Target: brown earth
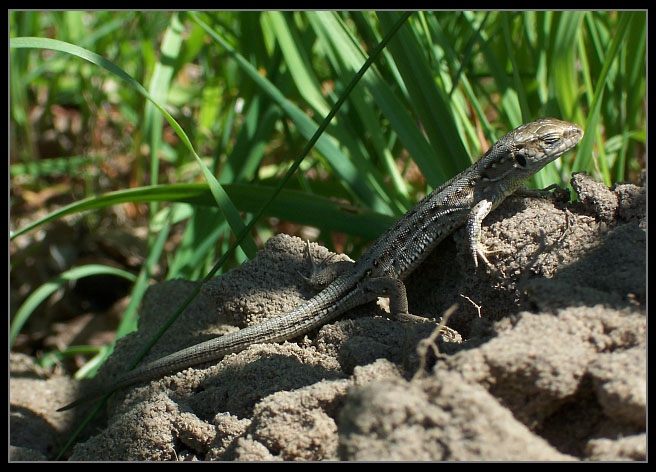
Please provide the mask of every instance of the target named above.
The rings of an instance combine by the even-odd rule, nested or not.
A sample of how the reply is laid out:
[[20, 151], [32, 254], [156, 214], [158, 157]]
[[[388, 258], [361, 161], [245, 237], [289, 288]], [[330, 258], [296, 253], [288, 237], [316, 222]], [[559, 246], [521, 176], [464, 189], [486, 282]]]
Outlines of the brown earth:
[[[438, 318], [455, 302], [459, 305], [447, 323], [453, 330], [430, 346], [426, 340], [437, 327], [434, 320], [412, 325], [387, 319], [382, 308], [370, 303], [300, 339], [280, 344], [257, 345], [221, 360], [115, 393], [101, 415], [85, 431], [68, 455], [71, 460], [508, 460], [646, 460], [646, 196], [644, 187], [618, 183], [612, 190], [579, 173], [571, 180], [580, 202], [562, 203], [550, 198], [510, 198], [485, 221], [484, 235], [496, 273], [484, 267], [474, 270], [463, 228], [443, 243], [407, 281], [411, 313]], [[302, 240], [283, 235], [271, 238], [256, 258], [208, 284], [145, 359], [151, 360], [293, 308], [312, 295], [298, 271], [307, 271]], [[35, 368], [28, 356], [10, 356], [10, 460], [45, 460], [53, 458], [94, 405], [60, 413], [54, 411], [84, 392], [79, 382]], [[178, 280], [151, 286], [143, 302], [139, 331], [122, 339], [98, 377], [106, 380], [124, 369], [195, 286], [194, 282]], [[326, 249], [313, 244], [312, 253], [319, 259], [329, 255]]]

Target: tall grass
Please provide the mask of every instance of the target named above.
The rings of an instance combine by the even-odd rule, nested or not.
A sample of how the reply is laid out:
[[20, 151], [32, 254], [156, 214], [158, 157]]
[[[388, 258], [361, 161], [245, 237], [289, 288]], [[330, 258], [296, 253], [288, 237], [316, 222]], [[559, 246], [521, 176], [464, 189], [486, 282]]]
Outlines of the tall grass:
[[[201, 278], [215, 269], [214, 263], [263, 206], [268, 205], [265, 215], [319, 228], [322, 242], [332, 248], [334, 230], [350, 236], [343, 248], [356, 258], [363, 247], [424, 194], [473, 162], [503, 133], [539, 116], [554, 116], [581, 124], [587, 133], [577, 151], [553, 163], [536, 176], [533, 185], [565, 184], [571, 172], [584, 170], [606, 183], [637, 177], [645, 165], [646, 125], [646, 12], [414, 12], [361, 80], [306, 157], [301, 152], [375, 47], [400, 19], [402, 12], [380, 12], [10, 12], [10, 167], [12, 188], [18, 182], [41, 187], [63, 167], [68, 172], [91, 161], [96, 172], [83, 174], [88, 195], [22, 228], [12, 228], [12, 240], [53, 219], [124, 202], [150, 202], [150, 233], [148, 259], [135, 283], [120, 335], [133, 330], [137, 308], [172, 224], [184, 223], [185, 232], [169, 258], [167, 277]], [[67, 153], [44, 160], [39, 154], [39, 141], [45, 130], [36, 128], [29, 117], [36, 105], [47, 111], [53, 106], [75, 107], [82, 116], [82, 128]], [[115, 158], [110, 146], [95, 146], [92, 137], [109, 113], [116, 115], [112, 122], [120, 153], [133, 156], [131, 182], [98, 195], [96, 190], [106, 187], [102, 164]], [[229, 265], [253, 256], [254, 241], [268, 238], [272, 229], [263, 219], [248, 233]], [[272, 201], [273, 191], [296, 159], [301, 168]]]

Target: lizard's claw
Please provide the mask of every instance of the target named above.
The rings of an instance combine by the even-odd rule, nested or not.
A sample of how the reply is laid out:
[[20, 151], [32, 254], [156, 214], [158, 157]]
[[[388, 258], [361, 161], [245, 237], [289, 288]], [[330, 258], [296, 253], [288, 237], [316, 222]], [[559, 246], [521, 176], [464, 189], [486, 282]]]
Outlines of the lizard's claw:
[[486, 248], [483, 244], [479, 242], [472, 249], [474, 265], [477, 270], [479, 257], [492, 272], [498, 272], [494, 265], [490, 263], [486, 256], [489, 254], [506, 253], [507, 251], [503, 249], [490, 250]]

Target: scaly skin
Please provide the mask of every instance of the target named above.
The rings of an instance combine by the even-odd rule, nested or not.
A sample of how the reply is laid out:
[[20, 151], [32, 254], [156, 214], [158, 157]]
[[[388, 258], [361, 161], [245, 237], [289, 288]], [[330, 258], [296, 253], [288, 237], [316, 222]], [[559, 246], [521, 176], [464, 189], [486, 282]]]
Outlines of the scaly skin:
[[427, 256], [439, 243], [461, 226], [467, 225], [471, 251], [476, 267], [480, 258], [489, 265], [480, 238], [482, 220], [508, 196], [517, 190], [525, 180], [575, 146], [582, 139], [583, 131], [578, 125], [551, 118], [543, 118], [519, 127], [498, 140], [477, 162], [433, 191], [387, 230], [355, 263], [340, 263], [328, 266], [322, 276], [313, 279], [325, 279], [328, 272], [332, 281], [315, 296], [294, 310], [241, 330], [192, 346], [136, 368], [124, 374], [115, 384], [92, 392], [86, 396], [58, 410], [63, 411], [79, 404], [136, 383], [182, 370], [195, 365], [220, 359], [230, 353], [238, 352], [255, 343], [278, 342], [296, 337], [324, 324], [354, 307], [382, 296], [389, 296], [391, 316], [401, 319], [409, 319], [407, 299], [403, 281]]

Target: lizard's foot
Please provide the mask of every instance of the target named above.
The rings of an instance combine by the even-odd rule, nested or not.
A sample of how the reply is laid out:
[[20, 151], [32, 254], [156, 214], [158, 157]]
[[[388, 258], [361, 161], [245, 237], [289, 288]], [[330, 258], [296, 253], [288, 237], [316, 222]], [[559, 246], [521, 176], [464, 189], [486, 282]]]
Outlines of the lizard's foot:
[[541, 189], [530, 189], [522, 186], [512, 194], [513, 197], [545, 198], [549, 198], [555, 201], [565, 202], [569, 202], [571, 196], [568, 188], [563, 188], [556, 184], [552, 184], [545, 188]]
[[409, 313], [397, 313], [395, 314], [390, 314], [390, 318], [403, 322], [424, 323], [434, 321], [430, 318], [413, 315]]
[[314, 260], [311, 254], [309, 240], [306, 240], [306, 245], [305, 254], [310, 263], [310, 276], [308, 277], [298, 271], [299, 275], [314, 289], [323, 289], [336, 279], [339, 275], [343, 273], [351, 267], [353, 263], [348, 261], [340, 261], [327, 265], [330, 260], [334, 257], [334, 253], [325, 258], [317, 265]]
[[472, 252], [474, 263], [476, 270], [478, 267], [478, 262], [479, 258], [485, 263], [490, 270], [495, 273], [498, 272], [494, 265], [489, 262], [485, 255], [502, 253], [503, 254], [507, 254], [510, 252], [506, 249], [500, 249], [490, 250], [483, 245], [483, 244], [479, 242], [472, 247]]
[[306, 240], [305, 254], [305, 258], [309, 261], [311, 267], [310, 270], [310, 277], [305, 276], [299, 269], [297, 272], [302, 279], [310, 286], [315, 287], [312, 280], [314, 276], [317, 272], [317, 267], [312, 256], [310, 249], [310, 241]]
[[409, 313], [400, 313], [395, 315], [390, 315], [391, 318], [405, 323], [429, 323], [436, 324], [436, 331], [433, 336], [441, 335], [444, 341], [449, 341], [462, 342], [462, 338], [458, 332], [450, 327], [446, 326], [446, 320], [440, 317], [422, 316], [413, 315]]

